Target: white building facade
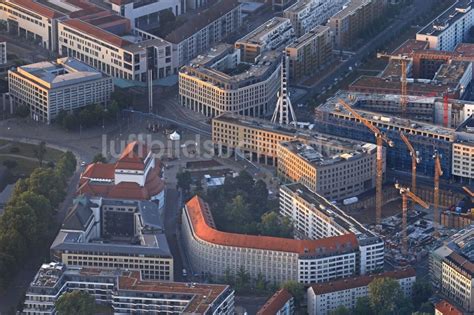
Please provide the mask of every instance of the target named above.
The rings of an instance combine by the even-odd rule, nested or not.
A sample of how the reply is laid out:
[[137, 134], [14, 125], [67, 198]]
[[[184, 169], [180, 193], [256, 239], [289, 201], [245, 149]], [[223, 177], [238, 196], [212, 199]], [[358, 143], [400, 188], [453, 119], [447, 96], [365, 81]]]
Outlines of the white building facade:
[[58, 114], [62, 110], [69, 111], [93, 104], [106, 104], [109, 100], [114, 88], [113, 83], [111, 78], [102, 74], [94, 69], [74, 59], [68, 58], [62, 58], [54, 62], [43, 62], [19, 67], [15, 70], [8, 71], [9, 83], [9, 93], [14, 106], [26, 105], [30, 110], [31, 117], [35, 120], [44, 122], [49, 124]]
[[375, 278], [390, 278], [394, 279], [398, 282], [405, 297], [411, 298], [413, 285], [416, 280], [416, 273], [414, 269], [405, 269], [368, 276], [357, 277], [334, 281], [327, 284], [312, 285], [307, 289], [308, 314], [313, 315], [328, 315], [338, 307], [343, 306], [350, 310], [355, 307], [358, 299], [369, 295], [369, 285]]

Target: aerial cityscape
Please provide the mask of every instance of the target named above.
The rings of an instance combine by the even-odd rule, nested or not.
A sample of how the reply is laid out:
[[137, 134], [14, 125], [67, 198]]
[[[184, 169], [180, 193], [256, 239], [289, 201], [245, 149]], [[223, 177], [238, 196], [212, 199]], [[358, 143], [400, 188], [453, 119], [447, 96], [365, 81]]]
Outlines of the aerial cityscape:
[[474, 0], [0, 0], [0, 315], [186, 314], [221, 315], [474, 315]]

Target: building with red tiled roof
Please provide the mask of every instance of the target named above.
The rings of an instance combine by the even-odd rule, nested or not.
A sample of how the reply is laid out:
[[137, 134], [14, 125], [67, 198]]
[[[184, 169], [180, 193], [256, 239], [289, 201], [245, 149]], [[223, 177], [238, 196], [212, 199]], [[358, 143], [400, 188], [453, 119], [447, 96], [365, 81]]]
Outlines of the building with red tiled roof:
[[81, 175], [78, 188], [76, 193], [94, 197], [100, 197], [120, 199], [143, 200], [149, 200], [157, 202], [162, 209], [165, 201], [164, 194], [164, 183], [160, 176], [160, 163], [153, 156], [152, 152], [142, 143], [135, 141], [128, 144], [122, 153], [119, 159], [114, 163], [95, 163], [88, 165]]
[[358, 299], [362, 297], [368, 296], [368, 286], [374, 279], [381, 278], [390, 278], [396, 280], [399, 284], [402, 291], [406, 297], [411, 297], [413, 285], [416, 280], [416, 271], [412, 268], [397, 270], [377, 274], [355, 277], [319, 284], [315, 284], [309, 287], [307, 291], [308, 314], [313, 315], [327, 315], [339, 307], [344, 306], [348, 309], [354, 308]]
[[268, 281], [279, 283], [290, 280], [294, 280], [303, 283], [322, 282], [352, 276], [358, 273], [359, 244], [357, 238], [353, 233], [313, 240], [301, 240], [263, 236], [247, 235], [220, 231], [215, 228], [208, 205], [200, 197], [196, 196], [186, 203], [182, 213], [182, 233], [184, 246], [195, 272], [200, 273], [208, 273], [214, 276], [223, 276], [226, 270], [237, 271], [242, 265], [253, 278], [260, 274]]
[[435, 305], [435, 315], [463, 315], [463, 312], [456, 307], [452, 305], [452, 304], [445, 300], [442, 300]]
[[257, 313], [257, 315], [290, 315], [294, 314], [294, 299], [292, 295], [285, 289], [280, 289], [261, 307]]

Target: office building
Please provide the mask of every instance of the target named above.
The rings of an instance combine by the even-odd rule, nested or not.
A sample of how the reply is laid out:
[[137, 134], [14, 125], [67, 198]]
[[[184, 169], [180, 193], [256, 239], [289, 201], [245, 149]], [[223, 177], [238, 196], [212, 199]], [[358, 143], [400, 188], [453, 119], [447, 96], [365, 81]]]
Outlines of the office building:
[[297, 81], [306, 76], [310, 76], [314, 75], [327, 66], [332, 61], [332, 39], [330, 34], [330, 30], [328, 26], [317, 26], [308, 32], [294, 41], [285, 48], [286, 53], [289, 58], [290, 72], [290, 79]]
[[374, 279], [381, 278], [390, 278], [395, 280], [399, 283], [401, 290], [406, 298], [411, 298], [413, 285], [416, 279], [416, 273], [414, 269], [401, 269], [372, 275], [362, 276], [340, 280], [332, 281], [328, 283], [311, 285], [307, 290], [308, 310], [308, 314], [313, 315], [328, 315], [341, 306], [345, 306], [348, 310], [355, 308], [358, 298], [367, 297], [369, 293], [369, 285]]
[[182, 223], [181, 230], [184, 248], [195, 272], [207, 274], [216, 277], [224, 276], [227, 270], [234, 274], [242, 266], [253, 278], [260, 274], [268, 281], [277, 283], [292, 280], [302, 283], [319, 283], [358, 274], [367, 267], [357, 237], [351, 232], [335, 236], [312, 240], [301, 240], [262, 236], [247, 235], [217, 231], [209, 207], [200, 197], [196, 196], [187, 202], [182, 212]]
[[179, 95], [181, 105], [211, 118], [226, 113], [234, 113], [253, 117], [265, 115], [272, 111], [276, 101], [277, 92], [280, 85], [280, 73], [281, 53], [272, 51], [265, 52], [257, 58], [255, 62], [247, 63], [241, 61], [241, 51], [233, 49], [227, 45], [221, 44], [212, 49], [205, 55], [200, 56], [195, 59], [187, 66], [181, 68], [179, 74]]
[[105, 198], [132, 200], [147, 200], [152, 201], [157, 204], [160, 209], [164, 207], [165, 201], [165, 187], [164, 182], [161, 177], [161, 164], [155, 157], [151, 150], [138, 140], [130, 143], [125, 147], [116, 163], [97, 163], [89, 164], [81, 175], [79, 181], [77, 192], [78, 195], [85, 195], [94, 199]]
[[159, 27], [160, 23], [160, 17], [164, 11], [168, 10], [176, 16], [185, 13], [185, 6], [183, 2], [178, 0], [167, 0], [163, 1], [155, 0], [109, 0], [112, 10], [118, 14], [130, 20], [132, 28], [138, 28], [144, 30]]
[[333, 35], [334, 45], [335, 49], [347, 49], [353, 46], [363, 33], [378, 19], [382, 17], [385, 10], [385, 0], [351, 0], [343, 9], [331, 17], [330, 18], [328, 24]]
[[[113, 14], [98, 19], [93, 15], [89, 17], [72, 18], [62, 21], [58, 24], [58, 32], [59, 54], [74, 57], [115, 78], [147, 82], [147, 72], [150, 67], [153, 71], [153, 79], [160, 79], [172, 74], [176, 67], [172, 52], [172, 44], [156, 36], [136, 30], [131, 32], [129, 20]], [[114, 20], [115, 27], [105, 28]]]
[[15, 107], [22, 106], [28, 106], [31, 116], [34, 120], [44, 122], [49, 124], [61, 111], [71, 111], [92, 104], [99, 104], [106, 105], [109, 100], [114, 88], [113, 83], [111, 78], [99, 72], [93, 68], [79, 61], [72, 58], [60, 58], [55, 61], [49, 62], [42, 62], [18, 67], [14, 70], [8, 71], [9, 89], [10, 100]]
[[142, 279], [138, 272], [122, 269], [109, 270], [81, 267], [72, 267], [57, 263], [51, 263], [42, 265], [26, 292], [23, 313], [27, 315], [43, 314], [48, 315], [56, 314], [55, 302], [66, 292], [77, 291], [87, 292], [94, 297], [98, 305], [111, 307], [115, 314], [137, 314], [151, 313], [156, 314], [166, 312], [176, 314], [234, 315], [234, 291], [227, 285], [169, 282], [162, 282]]
[[472, 225], [463, 229], [445, 241], [443, 245], [433, 251], [430, 255], [430, 277], [434, 287], [456, 307], [460, 308], [464, 312], [470, 312], [474, 311], [474, 284], [473, 280], [474, 270], [474, 265], [473, 261], [474, 257], [473, 245], [474, 239], [474, 226]]
[[456, 133], [454, 129], [441, 127], [433, 124], [410, 120], [360, 109], [361, 104], [365, 102], [364, 98], [354, 97], [347, 99], [344, 93], [335, 96], [316, 109], [316, 120], [314, 126], [318, 131], [360, 141], [375, 141], [374, 135], [368, 128], [358, 121], [338, 103], [338, 98], [343, 98], [361, 115], [387, 135], [394, 143], [394, 147], [388, 149], [386, 158], [387, 168], [392, 168], [403, 171], [411, 171], [411, 158], [408, 150], [400, 137], [400, 132], [404, 132], [408, 137], [415, 150], [420, 152], [421, 160], [417, 167], [417, 174], [434, 177], [434, 160], [432, 156], [434, 147], [442, 155], [441, 164], [444, 173], [443, 178], [451, 178], [452, 168], [451, 158], [452, 154], [452, 145], [456, 138]]
[[429, 43], [429, 49], [451, 51], [460, 43], [466, 41], [469, 35], [469, 30], [474, 24], [474, 12], [472, 9], [472, 0], [457, 0], [450, 8], [442, 13], [416, 34], [416, 40], [423, 41]]
[[7, 42], [0, 42], [0, 65], [3, 65], [7, 63]]
[[344, 4], [346, 4], [347, 0], [334, 0], [330, 1], [318, 0], [300, 0], [284, 10], [283, 17], [290, 19], [296, 34], [296, 36], [300, 37], [309, 32], [318, 25], [326, 24], [330, 17], [332, 16], [342, 9]]
[[290, 20], [286, 18], [274, 17], [246, 35], [235, 43], [235, 48], [241, 50], [241, 60], [245, 62], [254, 63], [257, 57], [265, 51], [274, 50], [278, 50], [283, 51], [285, 46], [291, 43], [295, 37], [295, 33]]
[[277, 156], [278, 160], [277, 175], [285, 181], [302, 183], [312, 191], [316, 192], [331, 200], [339, 200], [356, 196], [374, 188], [376, 175], [376, 145], [369, 143], [361, 143], [347, 140], [327, 139], [312, 139], [308, 141], [300, 140], [295, 140], [277, 143]]
[[5, 21], [7, 25], [8, 34], [32, 41], [43, 47], [52, 51], [57, 51], [57, 24], [60, 19], [64, 18], [64, 14], [49, 7], [44, 3], [31, 0], [5, 0], [0, 3], [0, 20]]
[[156, 204], [149, 201], [133, 201], [117, 199], [98, 199], [92, 200], [86, 197], [80, 197], [75, 202], [71, 210], [67, 215], [59, 232], [50, 248], [52, 260], [70, 266], [109, 270], [121, 269], [138, 271], [142, 279], [151, 279], [165, 281], [173, 281], [173, 259], [164, 232], [164, 228], [160, 219], [161, 213]]
[[292, 295], [285, 289], [280, 289], [272, 296], [266, 302], [259, 310], [256, 315], [294, 315], [294, 299]]
[[173, 44], [173, 55], [176, 61], [177, 67], [181, 67], [189, 62], [194, 58], [207, 51], [212, 47], [222, 42], [230, 36], [238, 32], [242, 25], [241, 4], [236, 0], [217, 0], [212, 2], [198, 13], [192, 16], [181, 26], [175, 29], [163, 39]]
[[300, 183], [286, 185], [280, 186], [280, 214], [289, 218], [293, 224], [295, 236], [300, 239], [310, 239], [314, 240], [354, 233], [358, 239], [360, 267], [357, 274], [365, 274], [383, 270], [384, 264], [384, 242], [379, 236], [367, 229], [361, 224], [325, 198], [319, 194], [312, 192]]

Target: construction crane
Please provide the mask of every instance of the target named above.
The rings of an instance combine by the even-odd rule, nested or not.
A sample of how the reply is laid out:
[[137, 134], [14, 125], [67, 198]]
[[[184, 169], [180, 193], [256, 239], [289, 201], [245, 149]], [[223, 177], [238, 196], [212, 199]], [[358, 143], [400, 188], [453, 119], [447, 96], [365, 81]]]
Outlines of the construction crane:
[[420, 161], [421, 159], [419, 156], [419, 152], [416, 151], [410, 142], [407, 136], [402, 132], [400, 132], [400, 136], [401, 138], [408, 148], [412, 161], [412, 173], [411, 190], [415, 195], [416, 193], [416, 173], [417, 165]]
[[380, 226], [382, 214], [382, 204], [383, 194], [382, 190], [383, 178], [383, 142], [387, 143], [388, 147], [393, 147], [394, 143], [387, 137], [376, 127], [370, 122], [364, 118], [347, 104], [344, 100], [338, 98], [338, 102], [350, 113], [363, 124], [375, 135], [377, 148], [376, 163], [376, 224]]
[[400, 193], [402, 197], [402, 254], [405, 255], [407, 254], [407, 221], [408, 201], [408, 197], [414, 202], [427, 209], [429, 208], [429, 205], [424, 201], [413, 193], [409, 188], [403, 187], [397, 182], [395, 185], [395, 187]]
[[434, 222], [435, 234], [437, 234], [438, 230], [438, 221], [439, 199], [439, 188], [440, 178], [443, 174], [443, 172], [441, 166], [441, 160], [442, 156], [436, 149], [433, 155], [433, 159], [435, 160], [434, 182], [434, 197], [433, 195], [434, 203]]
[[400, 80], [401, 82], [400, 105], [401, 109], [401, 116], [406, 118], [408, 101], [407, 80], [407, 63], [410, 59], [409, 57], [401, 55], [396, 56], [384, 53], [377, 53], [377, 58], [387, 58], [390, 60], [400, 60], [401, 70]]

